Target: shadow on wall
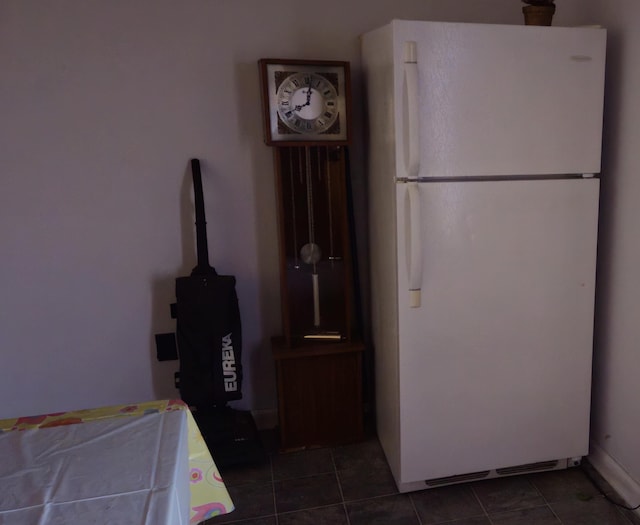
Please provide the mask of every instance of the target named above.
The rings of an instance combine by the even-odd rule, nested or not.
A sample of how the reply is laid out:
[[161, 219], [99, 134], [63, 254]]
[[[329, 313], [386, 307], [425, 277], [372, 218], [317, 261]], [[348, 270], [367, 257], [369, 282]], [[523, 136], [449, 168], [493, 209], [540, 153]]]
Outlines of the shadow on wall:
[[605, 104], [603, 132], [602, 171], [601, 184], [596, 293], [596, 309], [593, 363], [593, 380], [592, 439], [598, 443], [602, 443], [607, 433], [602, 416], [609, 409], [601, 404], [605, 402], [604, 393], [610, 390], [611, 375], [609, 371], [609, 360], [607, 356], [612, 350], [609, 340], [611, 335], [607, 329], [612, 326], [612, 278], [615, 231], [620, 228], [615, 225], [615, 211], [618, 207], [621, 174], [618, 165], [620, 142], [620, 131], [622, 116], [622, 88], [625, 84], [624, 76], [626, 71], [621, 65], [626, 63], [624, 41], [621, 34], [609, 30], [607, 38], [607, 57], [605, 87]]
[[257, 259], [257, 271], [253, 282], [246, 284], [257, 291], [259, 306], [254, 319], [248, 316], [243, 319], [243, 323], [256, 323], [255, 331], [264, 336], [259, 338], [254, 347], [244, 349], [245, 381], [250, 382], [243, 389], [246, 393], [251, 392], [253, 399], [250, 403], [253, 409], [273, 409], [277, 404], [275, 380], [275, 366], [272, 358], [270, 338], [281, 333], [281, 313], [277, 225], [276, 218], [275, 176], [273, 169], [273, 151], [263, 143], [263, 112], [261, 101], [258, 60], [261, 56], [253, 62], [241, 62], [235, 65], [234, 83], [239, 91], [245, 90], [243, 103], [237, 105], [239, 129], [239, 141], [249, 157], [251, 166], [250, 173], [255, 175], [249, 180], [252, 187], [248, 197], [253, 205], [255, 217], [255, 251]]
[[151, 363], [153, 392], [157, 398], [179, 398], [180, 394], [175, 385], [174, 374], [179, 368], [179, 362], [175, 360], [159, 362], [157, 358], [157, 351], [155, 335], [165, 333], [175, 333], [176, 325], [175, 319], [171, 319], [171, 304], [176, 302], [175, 289], [175, 279], [184, 276], [189, 276], [196, 263], [196, 242], [192, 177], [189, 159], [185, 159], [185, 168], [180, 189], [180, 217], [176, 219], [180, 221], [182, 262], [174, 275], [161, 275], [154, 277], [151, 286], [151, 323], [152, 331], [149, 335], [149, 356]]

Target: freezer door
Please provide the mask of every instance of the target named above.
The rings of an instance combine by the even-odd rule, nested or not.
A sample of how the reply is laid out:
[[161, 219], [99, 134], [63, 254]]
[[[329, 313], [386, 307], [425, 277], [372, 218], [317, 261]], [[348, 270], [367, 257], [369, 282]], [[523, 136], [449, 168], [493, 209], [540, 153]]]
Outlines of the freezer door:
[[[398, 184], [398, 301], [400, 430], [401, 454], [399, 483], [404, 483], [588, 454], [588, 442], [598, 200], [598, 179], [571, 180], [440, 182], [418, 184], [420, 231], [412, 236], [409, 218], [417, 215], [407, 211], [410, 200], [406, 184]], [[420, 305], [416, 307], [408, 268], [411, 251], [420, 250], [422, 263], [418, 284], [421, 294]]]
[[[417, 166], [408, 160], [416, 142], [420, 142], [418, 177], [447, 177], [598, 173], [600, 169], [606, 31], [602, 29], [396, 21], [392, 23], [394, 66], [394, 118], [387, 123], [395, 128], [397, 176], [410, 176]], [[418, 130], [412, 124], [417, 114]], [[418, 84], [414, 88], [413, 69]], [[417, 98], [412, 95], [417, 88]]]

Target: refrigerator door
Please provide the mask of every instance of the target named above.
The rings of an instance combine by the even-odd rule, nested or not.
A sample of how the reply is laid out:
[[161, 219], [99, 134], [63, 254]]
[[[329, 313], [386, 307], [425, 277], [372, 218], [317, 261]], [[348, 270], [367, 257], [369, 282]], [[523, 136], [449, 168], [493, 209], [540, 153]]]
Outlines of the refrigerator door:
[[[408, 184], [397, 184], [398, 234], [398, 367], [400, 460], [394, 471], [398, 484], [588, 454], [588, 444], [593, 315], [599, 181], [595, 179], [439, 182], [418, 184], [420, 232], [412, 235], [410, 220], [416, 213], [409, 210]], [[408, 268], [411, 251], [421, 250], [420, 306], [416, 307]]]
[[[391, 25], [394, 79], [393, 84], [396, 153], [396, 177], [412, 177], [417, 166], [408, 160], [416, 142], [420, 145], [418, 177], [447, 177], [598, 173], [600, 169], [606, 31], [602, 29], [521, 26], [405, 21], [394, 21]], [[366, 53], [382, 53], [381, 48], [389, 43], [389, 32], [379, 31], [364, 39], [365, 64], [386, 69], [380, 58], [367, 58]], [[383, 111], [384, 101], [370, 103], [370, 112]], [[417, 131], [411, 122], [416, 114], [419, 125]], [[378, 98], [388, 97], [389, 93], [379, 92]]]

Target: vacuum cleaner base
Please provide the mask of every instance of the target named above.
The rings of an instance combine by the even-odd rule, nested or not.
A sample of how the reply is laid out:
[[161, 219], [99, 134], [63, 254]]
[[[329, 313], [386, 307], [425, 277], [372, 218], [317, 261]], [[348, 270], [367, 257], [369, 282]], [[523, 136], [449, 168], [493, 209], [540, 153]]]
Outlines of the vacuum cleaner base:
[[221, 469], [234, 466], [263, 463], [267, 458], [253, 418], [249, 411], [242, 411], [225, 407], [211, 410], [198, 409], [194, 411], [193, 415], [216, 464]]

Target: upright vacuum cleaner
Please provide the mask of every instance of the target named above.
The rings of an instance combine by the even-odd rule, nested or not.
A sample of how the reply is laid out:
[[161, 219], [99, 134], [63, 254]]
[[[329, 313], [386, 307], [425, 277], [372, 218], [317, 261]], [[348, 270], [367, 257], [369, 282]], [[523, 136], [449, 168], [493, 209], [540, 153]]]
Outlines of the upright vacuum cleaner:
[[239, 306], [235, 287], [236, 281], [234, 276], [222, 276], [209, 264], [205, 214], [200, 165], [199, 159], [191, 159], [195, 201], [197, 248], [197, 265], [188, 277], [176, 278], [176, 303], [173, 311], [177, 320], [177, 340], [180, 365], [177, 381], [181, 397], [192, 409], [194, 417], [218, 467], [260, 462], [265, 456], [251, 412], [232, 409], [226, 403], [242, 398], [242, 338]]

